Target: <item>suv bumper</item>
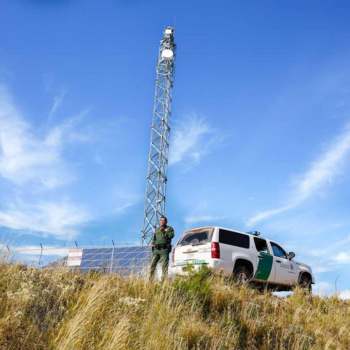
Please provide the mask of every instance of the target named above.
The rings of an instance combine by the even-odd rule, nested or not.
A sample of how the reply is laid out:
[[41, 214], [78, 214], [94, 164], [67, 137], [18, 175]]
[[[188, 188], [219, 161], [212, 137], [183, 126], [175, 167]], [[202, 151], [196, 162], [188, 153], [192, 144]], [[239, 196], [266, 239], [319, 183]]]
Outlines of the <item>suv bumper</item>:
[[[192, 264], [191, 262], [174, 262], [176, 263], [172, 263], [170, 267], [172, 274], [177, 275], [185, 275], [189, 272], [186, 271], [186, 267], [190, 264]], [[193, 266], [194, 271], [198, 271], [201, 267], [202, 265], [206, 265], [206, 266], [211, 268], [215, 271], [219, 269], [221, 261], [218, 259], [213, 259], [209, 261], [207, 261], [204, 263], [193, 263]], [[176, 265], [180, 263], [182, 265]]]

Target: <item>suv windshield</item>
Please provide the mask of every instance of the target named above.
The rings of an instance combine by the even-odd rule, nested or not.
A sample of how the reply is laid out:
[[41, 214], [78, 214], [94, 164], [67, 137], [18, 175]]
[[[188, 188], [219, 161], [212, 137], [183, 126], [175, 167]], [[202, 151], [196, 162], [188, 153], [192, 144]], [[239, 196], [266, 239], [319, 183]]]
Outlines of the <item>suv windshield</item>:
[[200, 244], [204, 244], [208, 242], [211, 242], [212, 236], [214, 230], [213, 228], [209, 228], [207, 229], [199, 230], [186, 232], [183, 236], [179, 241], [177, 245], [178, 246], [195, 245]]

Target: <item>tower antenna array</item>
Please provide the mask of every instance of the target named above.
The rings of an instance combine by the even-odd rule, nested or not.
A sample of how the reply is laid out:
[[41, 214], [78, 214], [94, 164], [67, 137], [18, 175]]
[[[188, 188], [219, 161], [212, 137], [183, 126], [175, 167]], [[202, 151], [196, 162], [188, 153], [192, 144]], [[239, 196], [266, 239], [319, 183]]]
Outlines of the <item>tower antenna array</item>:
[[157, 225], [160, 219], [165, 213], [166, 190], [167, 178], [169, 143], [172, 95], [172, 91], [174, 79], [176, 44], [174, 42], [174, 30], [171, 26], [164, 30], [163, 38], [160, 42], [158, 58], [156, 70], [157, 74], [156, 83], [152, 125], [148, 169], [144, 217], [142, 235], [142, 244], [150, 244]]

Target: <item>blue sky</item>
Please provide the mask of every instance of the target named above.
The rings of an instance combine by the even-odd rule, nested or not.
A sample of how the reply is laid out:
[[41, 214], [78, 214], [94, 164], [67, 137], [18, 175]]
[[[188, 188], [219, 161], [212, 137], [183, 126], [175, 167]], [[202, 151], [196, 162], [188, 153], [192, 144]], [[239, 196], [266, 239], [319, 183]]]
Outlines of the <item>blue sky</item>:
[[21, 245], [56, 244], [69, 240], [87, 241], [94, 240], [139, 241], [141, 235], [158, 44], [165, 27], [176, 22], [177, 64], [173, 100], [170, 160], [166, 214], [178, 237], [185, 229], [207, 225], [219, 225], [244, 231], [259, 230], [265, 236], [296, 252], [296, 258], [310, 264], [315, 272], [319, 289], [333, 292], [335, 279], [344, 297], [350, 297], [349, 269], [350, 265], [350, 164], [350, 22], [350, 6], [349, 2], [301, 1], [286, 2], [276, 1], [175, 1], [87, 1], [3, 0], [0, 7], [0, 225], [5, 240], [21, 234], [16, 243]]

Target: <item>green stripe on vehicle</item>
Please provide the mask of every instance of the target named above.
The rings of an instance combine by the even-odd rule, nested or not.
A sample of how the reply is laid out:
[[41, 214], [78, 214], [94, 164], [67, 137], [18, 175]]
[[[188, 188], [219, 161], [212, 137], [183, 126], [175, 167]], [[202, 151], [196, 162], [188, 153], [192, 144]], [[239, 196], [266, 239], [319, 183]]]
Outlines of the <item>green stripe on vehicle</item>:
[[269, 254], [261, 252], [260, 255], [263, 257], [259, 261], [258, 267], [256, 272], [254, 276], [255, 279], [263, 280], [267, 281], [269, 277], [272, 269], [273, 261], [273, 256]]

